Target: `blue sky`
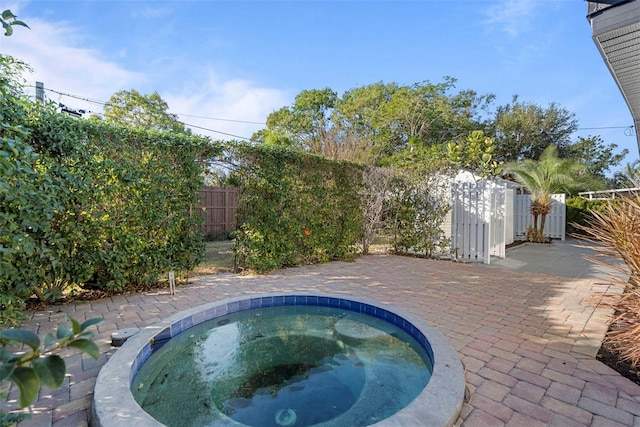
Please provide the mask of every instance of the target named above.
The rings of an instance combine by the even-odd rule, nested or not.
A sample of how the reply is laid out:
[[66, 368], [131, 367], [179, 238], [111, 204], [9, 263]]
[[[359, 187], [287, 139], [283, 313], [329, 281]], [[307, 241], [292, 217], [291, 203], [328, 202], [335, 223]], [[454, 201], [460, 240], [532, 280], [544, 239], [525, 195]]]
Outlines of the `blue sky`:
[[[2, 8], [9, 8], [30, 25], [31, 30], [17, 28], [13, 36], [0, 38], [0, 52], [15, 56], [32, 65], [36, 72], [27, 78], [28, 85], [42, 80], [46, 88], [104, 102], [116, 91], [134, 89], [146, 94], [157, 91], [184, 122], [247, 138], [262, 125], [210, 119], [225, 119], [263, 123], [270, 112], [290, 103], [301, 90], [328, 87], [338, 92], [381, 81], [408, 84], [425, 81], [442, 82], [445, 75], [457, 78], [457, 90], [472, 89], [481, 94], [496, 94], [495, 106], [507, 103], [517, 93], [521, 100], [547, 106], [552, 101], [576, 114], [580, 128], [576, 136], [601, 135], [604, 141], [631, 150], [627, 162], [638, 158], [637, 138], [624, 128], [633, 124], [630, 113], [591, 38], [585, 2], [580, 0], [306, 1], [56, 1], [6, 1]], [[100, 105], [47, 91], [48, 97], [71, 107], [99, 111]], [[225, 135], [196, 130], [218, 139]]]

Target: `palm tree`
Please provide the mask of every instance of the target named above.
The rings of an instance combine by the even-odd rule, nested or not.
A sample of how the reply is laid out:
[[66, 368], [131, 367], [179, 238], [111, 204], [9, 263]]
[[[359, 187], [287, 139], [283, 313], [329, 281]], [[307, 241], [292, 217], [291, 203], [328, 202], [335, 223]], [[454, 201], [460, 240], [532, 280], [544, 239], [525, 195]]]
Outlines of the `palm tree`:
[[[535, 241], [544, 241], [544, 230], [546, 218], [551, 209], [551, 197], [553, 193], [564, 192], [571, 193], [586, 187], [594, 180], [585, 173], [586, 169], [584, 165], [573, 159], [560, 159], [557, 155], [558, 151], [556, 145], [549, 145], [537, 161], [528, 159], [521, 161], [507, 163], [504, 168], [506, 173], [512, 175], [517, 182], [523, 185], [532, 196], [530, 211], [534, 218], [533, 228]], [[538, 227], [538, 218], [540, 218], [540, 224]]]

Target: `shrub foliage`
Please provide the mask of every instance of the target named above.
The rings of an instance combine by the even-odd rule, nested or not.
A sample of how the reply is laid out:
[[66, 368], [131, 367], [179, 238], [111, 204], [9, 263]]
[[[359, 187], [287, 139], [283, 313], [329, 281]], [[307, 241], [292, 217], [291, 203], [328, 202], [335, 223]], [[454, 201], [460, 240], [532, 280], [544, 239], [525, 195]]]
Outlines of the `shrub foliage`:
[[567, 232], [572, 233], [585, 234], [577, 225], [586, 226], [593, 218], [592, 212], [602, 212], [608, 201], [604, 200], [589, 200], [578, 196], [566, 198], [567, 216]]
[[285, 148], [236, 144], [232, 148], [235, 157], [241, 159], [241, 164], [234, 172], [240, 186], [238, 213], [238, 221], [241, 225], [235, 238], [237, 259], [241, 268], [263, 272], [286, 266], [302, 265], [333, 260], [352, 260], [356, 254], [356, 244], [362, 239], [363, 218], [359, 191], [362, 185], [362, 168], [352, 163], [328, 160], [322, 157], [296, 152]]
[[[8, 301], [15, 305], [33, 294], [44, 300], [54, 300], [71, 286], [116, 290], [156, 281], [159, 274], [171, 270], [189, 270], [199, 262], [204, 250], [202, 239], [193, 227], [202, 219], [191, 210], [201, 191], [204, 160], [220, 151], [207, 138], [164, 132], [156, 132], [105, 123], [99, 120], [79, 120], [56, 112], [53, 107], [33, 104], [17, 95], [15, 77], [1, 80], [0, 118], [0, 289], [5, 307]], [[0, 57], [0, 65], [6, 70], [14, 70], [16, 65], [10, 57]], [[0, 311], [0, 322], [4, 313], [11, 311]]]

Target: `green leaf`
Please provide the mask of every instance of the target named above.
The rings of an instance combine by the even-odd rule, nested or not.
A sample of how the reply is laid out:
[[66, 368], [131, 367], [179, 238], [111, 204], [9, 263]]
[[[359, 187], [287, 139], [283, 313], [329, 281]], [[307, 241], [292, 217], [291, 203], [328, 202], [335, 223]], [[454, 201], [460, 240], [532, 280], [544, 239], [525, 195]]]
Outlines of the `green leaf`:
[[20, 357], [12, 352], [8, 351], [3, 347], [0, 347], [0, 362], [5, 363], [9, 363], [17, 361]]
[[30, 28], [27, 24], [22, 21], [17, 20], [13, 20], [15, 21], [12, 21], [11, 25], [17, 25], [22, 26], [28, 28]]
[[2, 12], [2, 19], [7, 20], [14, 18], [16, 18], [16, 14], [15, 16], [11, 11], [7, 9]]
[[32, 368], [22, 367], [16, 367], [10, 378], [18, 387], [20, 392], [20, 408], [24, 408], [30, 404], [36, 399], [40, 385], [39, 379], [36, 373]]
[[51, 347], [55, 345], [58, 341], [51, 333], [47, 333], [44, 339], [44, 345], [47, 347]]
[[44, 358], [33, 359], [32, 364], [33, 368], [43, 385], [51, 389], [55, 389], [59, 388], [64, 380], [64, 378], [66, 371], [66, 366], [64, 361], [59, 355], [51, 355]]
[[13, 372], [15, 368], [15, 364], [11, 363], [2, 363], [0, 366], [0, 383], [1, 383], [10, 376]]
[[81, 332], [81, 327], [79, 322], [74, 319], [70, 317], [69, 318], [70, 322], [71, 320], [73, 333], [75, 336]]
[[94, 342], [87, 339], [80, 339], [71, 342], [68, 344], [70, 348], [71, 347], [77, 348], [81, 350], [91, 356], [92, 358], [97, 360], [100, 355], [99, 347]]
[[56, 336], [58, 340], [71, 338], [74, 335], [72, 329], [65, 325], [59, 325], [56, 332]]
[[33, 333], [33, 332], [21, 329], [10, 329], [8, 330], [0, 331], [0, 341], [5, 340], [17, 342], [25, 344], [32, 348], [34, 351], [37, 350], [40, 345], [40, 340], [37, 334]]
[[104, 322], [104, 318], [91, 318], [93, 319], [89, 319], [82, 323], [80, 327], [81, 331], [84, 331], [91, 326], [100, 324]]
[[31, 419], [31, 414], [27, 413], [3, 413], [0, 409], [0, 425], [5, 426], [12, 426], [17, 423], [26, 420]]

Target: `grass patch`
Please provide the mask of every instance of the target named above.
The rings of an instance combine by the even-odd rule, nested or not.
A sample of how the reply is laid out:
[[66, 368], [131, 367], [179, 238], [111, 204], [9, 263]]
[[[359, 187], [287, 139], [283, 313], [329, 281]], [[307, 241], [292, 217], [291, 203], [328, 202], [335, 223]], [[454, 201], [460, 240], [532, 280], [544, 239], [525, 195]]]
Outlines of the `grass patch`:
[[233, 242], [228, 240], [226, 241], [218, 241], [206, 242], [205, 260], [200, 264], [189, 274], [195, 276], [200, 276], [232, 271], [234, 267], [234, 261]]

